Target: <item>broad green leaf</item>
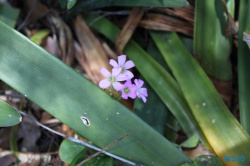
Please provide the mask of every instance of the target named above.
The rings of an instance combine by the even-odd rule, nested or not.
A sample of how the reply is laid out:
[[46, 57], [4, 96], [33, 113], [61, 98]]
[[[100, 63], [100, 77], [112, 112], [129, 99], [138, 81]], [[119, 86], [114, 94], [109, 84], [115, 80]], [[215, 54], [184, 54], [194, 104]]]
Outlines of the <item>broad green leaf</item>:
[[[201, 1], [197, 0], [195, 6], [195, 16], [194, 39], [194, 47], [195, 53], [199, 58], [200, 64], [207, 74], [211, 75], [219, 79], [224, 80], [231, 80], [232, 76], [231, 62], [229, 58], [231, 51], [231, 45], [232, 41], [226, 37], [226, 30], [227, 18], [224, 11], [221, 0], [209, 0]], [[232, 16], [234, 15], [234, 0], [227, 0], [228, 9]]]
[[62, 161], [63, 161], [70, 164], [71, 163], [75, 160], [81, 156], [83, 156], [83, 155], [87, 148], [79, 144], [68, 140], [64, 140], [61, 144], [59, 150], [59, 155]]
[[[147, 50], [148, 54], [157, 62], [167, 71], [170, 72], [170, 70], [168, 66], [160, 52], [153, 41], [151, 41], [148, 45]], [[143, 47], [142, 45], [141, 47]]]
[[6, 127], [13, 126], [21, 122], [22, 120], [22, 118], [18, 112], [12, 107], [8, 104], [1, 100], [0, 101], [0, 127]]
[[199, 136], [197, 135], [193, 135], [192, 137], [188, 138], [189, 139], [180, 144], [181, 147], [190, 148], [194, 148], [198, 145], [199, 141]]
[[16, 9], [12, 7], [5, 5], [1, 5], [0, 3], [0, 21], [1, 21], [13, 28], [15, 27], [16, 23], [17, 20], [20, 12], [19, 9]]
[[[129, 136], [120, 141], [107, 151], [139, 164], [150, 165], [154, 164], [157, 165], [177, 165], [191, 160], [186, 156], [170, 142], [144, 122], [128, 109], [112, 98], [102, 90], [61, 61], [44, 50], [18, 32], [10, 28], [6, 25], [0, 22], [0, 50], [1, 54], [0, 59], [0, 79], [12, 87], [58, 119], [70, 127], [75, 131], [101, 148], [105, 147], [128, 132]], [[89, 120], [90, 125], [86, 126], [82, 121], [82, 116]]]
[[[185, 47], [179, 38], [176, 33], [171, 33], [167, 36], [162, 34], [163, 33], [149, 32], [155, 41], [157, 40], [156, 44], [163, 55], [167, 63], [172, 71], [174, 76], [178, 82], [183, 93], [194, 115], [213, 150], [221, 160], [227, 155], [245, 155], [249, 159], [250, 159], [250, 155], [249, 151], [250, 147], [250, 139], [248, 135], [244, 130], [225, 105], [221, 98], [212, 84], [206, 74], [197, 63], [192, 56]], [[240, 163], [239, 165], [250, 165], [250, 160], [248, 161], [244, 163]]]
[[[147, 98], [147, 103], [144, 103], [141, 99], [137, 98], [134, 103], [134, 112], [142, 119], [159, 132], [160, 132], [163, 136], [165, 132], [167, 115], [171, 114], [170, 113], [165, 105], [154, 91], [148, 84], [147, 82], [144, 82], [144, 87], [147, 88], [148, 94], [150, 94]], [[148, 48], [148, 52], [153, 54], [149, 54], [152, 55], [154, 59], [157, 59], [157, 62], [162, 63], [161, 65], [166, 68], [166, 64], [163, 58], [157, 49], [157, 48], [152, 41]], [[144, 80], [143, 77], [142, 80]]]
[[249, 103], [250, 95], [250, 77], [249, 73], [250, 69], [250, 51], [247, 45], [243, 40], [243, 32], [245, 32], [250, 33], [250, 19], [249, 21], [250, 15], [250, 4], [248, 0], [241, 0], [240, 3], [239, 18], [240, 28], [239, 26], [238, 45], [238, 66], [239, 96], [240, 116], [240, 121], [244, 129], [250, 134], [250, 124], [249, 120], [250, 114], [250, 101]]
[[77, 1], [78, 0], [68, 0], [67, 5], [67, 9], [71, 9], [75, 4]]
[[143, 87], [147, 88], [148, 94], [151, 94], [147, 97], [147, 101], [145, 104], [141, 99], [137, 98], [135, 101], [134, 106], [134, 111], [136, 115], [137, 115], [146, 122], [152, 127], [164, 136], [166, 123], [167, 115], [167, 109], [165, 105], [160, 99], [150, 86], [146, 83], [144, 83]]
[[[137, 69], [141, 74], [144, 78], [155, 91], [179, 122], [182, 128], [188, 136], [192, 136], [194, 134], [198, 134], [203, 142], [206, 142], [206, 138], [205, 140], [203, 134], [200, 130], [197, 123], [192, 114], [180, 90], [178, 85], [170, 74], [160, 65], [141, 48], [138, 44], [137, 44], [133, 40], [129, 41], [124, 50], [127, 55], [135, 64]], [[91, 26], [111, 40], [113, 43], [117, 33], [119, 32], [119, 29], [106, 19], [101, 18], [97, 15], [89, 15], [86, 19], [86, 23], [92, 23]], [[95, 20], [95, 22], [92, 21]]]
[[100, 8], [114, 6], [120, 6], [139, 7], [173, 7], [171, 8], [187, 6], [188, 4], [187, 0], [145, 0], [133, 0], [129, 1], [119, 0], [105, 0], [107, 1], [101, 0], [83, 0], [77, 4], [71, 11], [72, 13], [70, 14], [76, 14], [85, 11], [87, 11]]
[[[164, 125], [164, 130], [165, 128], [164, 134], [166, 138], [172, 142], [176, 142], [177, 137], [178, 139], [178, 134], [177, 132], [182, 129], [181, 128], [180, 125], [178, 121], [174, 116], [168, 108], [166, 111], [166, 118], [160, 114], [159, 115], [157, 114], [160, 118], [161, 119], [158, 119], [156, 123], [160, 123], [160, 121], [166, 121], [166, 123]], [[147, 51], [150, 56], [154, 58], [163, 68], [169, 72], [170, 72], [170, 70], [161, 54], [153, 41], [151, 41], [148, 45]], [[161, 101], [157, 101], [158, 103], [154, 105], [160, 106], [159, 105], [159, 103], [162, 103]], [[138, 36], [133, 37], [134, 39], [138, 39], [139, 38], [139, 34]], [[158, 99], [156, 100], [162, 100], [158, 97], [154, 96], [153, 97]], [[148, 97], [152, 96], [152, 93], [152, 92], [150, 93], [151, 95]], [[142, 38], [141, 40], [143, 40]], [[155, 92], [154, 93], [155, 95]]]

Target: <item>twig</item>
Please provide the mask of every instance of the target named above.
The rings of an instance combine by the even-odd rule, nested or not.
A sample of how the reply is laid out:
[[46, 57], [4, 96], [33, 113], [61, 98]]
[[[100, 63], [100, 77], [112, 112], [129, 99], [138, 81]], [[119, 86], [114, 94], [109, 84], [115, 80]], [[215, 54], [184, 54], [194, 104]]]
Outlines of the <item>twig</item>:
[[123, 139], [129, 135], [129, 133], [128, 133], [123, 136], [119, 138], [107, 146], [105, 147], [100, 151], [89, 157], [78, 164], [76, 165], [79, 166], [80, 166], [93, 158], [97, 156], [104, 151], [115, 145], [115, 144]]
[[40, 123], [29, 116], [25, 113], [21, 111], [18, 111], [21, 115], [29, 119], [36, 124], [41, 127], [51, 132], [61, 136], [62, 137], [73, 142], [77, 143], [90, 148], [100, 152], [101, 153], [105, 154], [116, 159], [126, 163], [134, 166], [138, 166], [138, 164], [136, 164], [136, 163], [125, 159], [110, 153], [106, 151], [105, 150], [110, 147], [114, 144], [121, 139], [125, 138], [127, 135], [124, 136], [120, 138], [103, 149], [101, 149], [90, 144], [77, 139], [72, 137], [67, 136], [48, 127]]

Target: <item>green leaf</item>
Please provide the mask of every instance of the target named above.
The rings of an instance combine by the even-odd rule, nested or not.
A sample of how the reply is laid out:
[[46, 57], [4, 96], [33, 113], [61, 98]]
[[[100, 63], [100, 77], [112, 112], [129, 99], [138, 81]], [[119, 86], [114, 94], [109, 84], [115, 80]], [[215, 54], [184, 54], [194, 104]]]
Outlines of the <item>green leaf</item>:
[[67, 5], [67, 9], [71, 9], [75, 4], [77, 1], [78, 0], [68, 0]]
[[30, 39], [30, 40], [39, 45], [41, 44], [43, 40], [50, 32], [48, 29], [44, 29], [40, 30], [33, 35]]
[[[21, 93], [55, 117], [73, 129], [77, 133], [101, 148], [105, 147], [128, 132], [129, 136], [120, 141], [107, 151], [140, 164], [149, 165], [153, 163], [156, 165], [177, 165], [191, 160], [186, 156], [170, 142], [144, 122], [128, 109], [112, 98], [97, 86], [95, 85], [58, 59], [47, 52], [18, 32], [12, 29], [0, 22], [0, 50], [1, 54], [0, 59], [0, 79]], [[90, 125], [86, 126], [82, 121], [83, 116], [89, 120]]]
[[[151, 32], [150, 33], [153, 39], [158, 41], [156, 44], [163, 55], [167, 63], [171, 69], [175, 78], [178, 82], [187, 101], [194, 115], [213, 150], [221, 160], [227, 155], [244, 155], [248, 158], [250, 158], [250, 154], [248, 149], [250, 149], [250, 140], [248, 135], [242, 128], [238, 122], [227, 108], [219, 95], [209, 79], [205, 73], [197, 63], [192, 56], [188, 51], [179, 38], [176, 33], [171, 33], [167, 36], [161, 33]], [[241, 165], [249, 165], [250, 161], [246, 162]]]
[[71, 9], [72, 14], [76, 14], [85, 11], [87, 11], [100, 8], [114, 6], [120, 6], [139, 7], [171, 7], [173, 8], [186, 6], [190, 3], [187, 2], [187, 0], [151, 0], [133, 0], [129, 1], [119, 0], [105, 0], [107, 1], [99, 0], [84, 0], [80, 2], [79, 1], [78, 5]]
[[8, 104], [1, 100], [0, 101], [0, 127], [6, 127], [13, 126], [21, 122], [22, 120], [22, 118], [18, 112], [12, 107]]
[[18, 137], [18, 133], [19, 127], [18, 125], [11, 127], [10, 140], [10, 149], [12, 153], [12, 154], [15, 158], [16, 160], [16, 164], [18, 161], [18, 154], [19, 156], [18, 151], [18, 145], [17, 140], [16, 138]]
[[192, 137], [188, 138], [189, 139], [180, 144], [181, 147], [190, 148], [194, 148], [198, 145], [199, 141], [199, 136], [197, 135], [193, 135]]
[[17, 20], [20, 12], [19, 9], [16, 9], [12, 7], [5, 5], [1, 5], [0, 3], [0, 21], [1, 21], [13, 28], [15, 27], [16, 23]]
[[243, 127], [247, 132], [249, 135], [250, 133], [250, 124], [249, 120], [250, 114], [250, 101], [249, 103], [250, 95], [250, 77], [249, 73], [250, 69], [250, 51], [247, 45], [243, 39], [243, 32], [245, 32], [250, 33], [250, 22], [249, 17], [250, 19], [250, 4], [248, 0], [243, 0], [240, 2], [239, 19], [239, 24], [240, 22], [238, 37], [238, 57], [237, 55], [238, 61], [238, 75], [239, 96], [240, 116], [240, 121]]
[[[226, 26], [227, 20], [222, 4], [221, 0], [213, 0], [201, 1], [197, 0], [195, 6], [195, 16], [194, 39], [194, 47], [195, 53], [199, 58], [200, 64], [207, 74], [211, 75], [222, 80], [231, 80], [232, 76], [231, 62], [229, 58], [231, 51], [231, 45], [232, 41], [226, 37]], [[234, 6], [234, 0], [228, 0], [227, 2], [228, 6]], [[232, 8], [228, 8], [230, 13], [234, 16], [234, 8], [230, 7]]]
[[147, 97], [147, 101], [145, 104], [141, 99], [137, 98], [135, 101], [134, 106], [134, 111], [136, 115], [137, 115], [151, 126], [156, 130], [163, 135], [164, 135], [166, 123], [167, 115], [167, 109], [165, 105], [160, 99], [157, 95], [147, 83], [144, 83], [143, 87], [147, 88], [148, 95], [149, 94], [151, 94]]
[[[162, 122], [162, 129], [164, 129], [164, 134], [166, 138], [172, 142], [176, 142], [177, 137], [178, 139], [178, 134], [177, 132], [181, 129], [180, 124], [168, 108], [163, 109], [162, 107], [161, 106], [162, 104], [166, 105], [161, 101], [161, 98], [154, 92], [149, 92], [150, 96], [148, 98], [152, 97], [153, 98], [157, 100], [155, 104], [154, 105], [158, 107], [162, 108], [162, 110], [161, 111], [157, 109], [157, 110], [152, 113], [158, 117], [153, 119], [155, 122], [155, 123], [159, 124]], [[151, 41], [149, 42], [147, 51], [149, 55], [157, 61], [163, 68], [169, 72], [170, 70], [160, 52], [153, 41]], [[147, 87], [148, 91], [153, 90], [150, 86], [150, 89], [148, 88]], [[166, 112], [164, 113], [166, 114], [163, 114], [164, 109]], [[140, 37], [136, 37], [136, 39], [138, 38]], [[164, 125], [163, 123], [164, 121], [165, 123]], [[156, 121], [155, 119], [156, 119], [158, 120]], [[157, 130], [160, 131], [160, 129]]]
[[70, 164], [71, 163], [75, 160], [79, 158], [81, 155], [82, 157], [87, 148], [79, 144], [68, 140], [64, 140], [61, 144], [59, 150], [59, 155], [62, 161], [63, 161]]

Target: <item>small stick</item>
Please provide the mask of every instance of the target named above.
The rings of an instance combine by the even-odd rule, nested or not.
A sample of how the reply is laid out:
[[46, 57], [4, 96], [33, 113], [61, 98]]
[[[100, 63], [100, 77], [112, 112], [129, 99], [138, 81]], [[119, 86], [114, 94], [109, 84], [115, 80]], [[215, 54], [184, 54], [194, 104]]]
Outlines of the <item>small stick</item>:
[[[51, 132], [61, 136], [66, 139], [71, 141], [82, 145], [90, 148], [105, 154], [116, 159], [126, 163], [134, 166], [138, 166], [138, 164], [136, 164], [136, 163], [125, 159], [110, 153], [106, 151], [104, 151], [105, 149], [104, 147], [104, 150], [103, 150], [88, 143], [82, 141], [73, 137], [70, 137], [65, 135], [50, 128], [40, 123], [29, 116], [25, 113], [21, 111], [18, 111], [21, 115], [29, 119], [36, 124], [41, 127]], [[123, 140], [123, 137], [125, 138], [127, 135], [128, 134], [124, 135], [126, 136], [121, 137]], [[120, 139], [119, 137], [118, 142]], [[115, 142], [116, 143], [117, 139]], [[113, 144], [112, 142], [111, 144]], [[108, 146], [110, 146], [109, 144]]]
[[100, 149], [102, 150], [98, 152], [89, 157], [78, 164], [76, 165], [79, 166], [80, 166], [93, 158], [97, 156], [104, 151], [105, 151], [116, 144], [117, 143], [129, 135], [129, 133], [128, 133], [123, 136], [119, 138], [102, 149]]

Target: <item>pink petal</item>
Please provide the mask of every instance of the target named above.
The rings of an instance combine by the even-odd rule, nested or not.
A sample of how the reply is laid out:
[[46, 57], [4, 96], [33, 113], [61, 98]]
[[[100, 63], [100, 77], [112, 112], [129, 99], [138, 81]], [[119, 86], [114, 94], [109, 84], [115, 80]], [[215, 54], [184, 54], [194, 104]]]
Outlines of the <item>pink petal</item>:
[[146, 100], [146, 97], [139, 93], [137, 92], [138, 93], [137, 96], [137, 97], [142, 99], [144, 102], [145, 104]]
[[136, 97], [136, 92], [134, 91], [130, 91], [130, 93], [128, 94], [130, 98], [135, 99]]
[[148, 96], [147, 89], [146, 88], [142, 88], [139, 90], [142, 95], [147, 97]]
[[132, 84], [131, 79], [127, 80], [126, 80], [125, 84], [124, 82], [124, 87], [130, 87]]
[[120, 55], [122, 56], [118, 56], [118, 63], [121, 68], [125, 63], [126, 59], [126, 55]]
[[128, 76], [124, 74], [121, 74], [117, 76], [116, 79], [118, 81], [125, 81], [129, 79], [129, 77]]
[[118, 82], [116, 82], [112, 83], [112, 84], [115, 90], [120, 91], [123, 87], [123, 85]]
[[136, 97], [136, 94], [135, 93], [131, 93], [130, 95], [129, 93], [129, 97], [133, 99], [137, 98]]
[[103, 75], [106, 77], [110, 77], [111, 75], [109, 71], [105, 68], [101, 68], [100, 71], [102, 74]]
[[122, 69], [123, 68], [119, 67], [117, 68], [113, 68], [112, 71], [112, 76], [115, 77], [120, 74], [120, 73]]
[[128, 94], [127, 94], [123, 92], [122, 93], [122, 98], [124, 99], [128, 99]]
[[113, 59], [111, 59], [109, 63], [111, 65], [115, 68], [119, 67], [118, 63]]
[[99, 82], [99, 87], [103, 89], [104, 89], [110, 86], [111, 85], [111, 81], [110, 83], [109, 79], [105, 79]]
[[135, 66], [133, 62], [130, 60], [126, 62], [123, 67], [126, 69], [129, 69]]
[[137, 88], [135, 84], [131, 84], [130, 89], [132, 91], [136, 92]]
[[144, 83], [145, 82], [139, 79], [135, 79], [134, 81], [138, 89], [142, 87]]
[[127, 70], [123, 73], [123, 74], [127, 75], [129, 79], [133, 78], [134, 77], [133, 73]]
[[147, 100], [146, 99], [144, 96], [141, 96], [142, 99], [145, 104]]

